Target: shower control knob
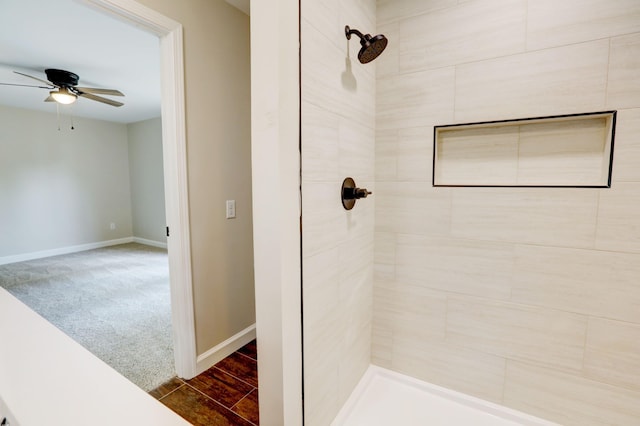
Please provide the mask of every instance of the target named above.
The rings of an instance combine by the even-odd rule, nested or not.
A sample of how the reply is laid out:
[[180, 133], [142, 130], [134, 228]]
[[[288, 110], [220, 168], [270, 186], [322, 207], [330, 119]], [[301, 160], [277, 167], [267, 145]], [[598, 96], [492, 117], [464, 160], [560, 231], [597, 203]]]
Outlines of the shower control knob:
[[373, 193], [364, 188], [356, 188], [352, 191], [354, 191], [354, 198], [356, 199], [365, 198], [369, 195]]
[[351, 210], [355, 205], [356, 199], [366, 198], [373, 193], [365, 188], [358, 188], [352, 178], [348, 177], [343, 182], [341, 190], [341, 196], [343, 207], [347, 210]]

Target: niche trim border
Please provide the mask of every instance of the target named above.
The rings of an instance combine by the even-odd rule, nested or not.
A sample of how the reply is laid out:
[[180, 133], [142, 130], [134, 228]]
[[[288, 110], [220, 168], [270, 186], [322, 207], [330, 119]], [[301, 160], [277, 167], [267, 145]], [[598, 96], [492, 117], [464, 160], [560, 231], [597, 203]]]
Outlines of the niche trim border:
[[[617, 110], [603, 111], [534, 117], [499, 120], [454, 124], [442, 125], [434, 125], [433, 140], [432, 171], [432, 187], [462, 187], [525, 188], [611, 188], [613, 166], [615, 134], [616, 128]], [[551, 123], [556, 122], [569, 121], [578, 118], [598, 118], [601, 117], [609, 120], [610, 126], [608, 146], [608, 172], [606, 184], [600, 185], [536, 184], [448, 184], [436, 183], [436, 167], [438, 148], [438, 136], [439, 132], [453, 129], [478, 128], [506, 127], [515, 126], [519, 124], [534, 124], [547, 122]]]

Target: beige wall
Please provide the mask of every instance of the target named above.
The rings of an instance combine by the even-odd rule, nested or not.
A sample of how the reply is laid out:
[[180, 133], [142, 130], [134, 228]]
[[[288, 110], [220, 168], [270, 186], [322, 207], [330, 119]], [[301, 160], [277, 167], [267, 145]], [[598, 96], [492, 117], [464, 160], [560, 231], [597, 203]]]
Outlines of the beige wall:
[[[375, 0], [330, 3], [305, 0], [301, 3], [302, 69], [302, 178], [304, 354], [305, 420], [307, 425], [327, 425], [334, 418], [370, 363], [373, 280], [374, 207], [377, 195], [374, 185], [375, 109], [375, 64], [359, 64], [357, 57], [360, 45], [356, 36], [347, 44], [343, 27], [347, 24], [366, 33], [375, 31]], [[353, 211], [346, 211], [341, 204], [340, 191], [342, 181], [350, 175], [358, 185], [374, 191], [373, 197], [358, 201]]]
[[[60, 115], [60, 131], [56, 114], [0, 106], [0, 258], [12, 259], [17, 256], [130, 237], [132, 233], [131, 205], [127, 140], [127, 126], [124, 124], [74, 117], [75, 130], [71, 130], [68, 115]], [[116, 230], [110, 230], [110, 223], [115, 223]]]
[[162, 147], [162, 125], [160, 117], [127, 125], [130, 182], [131, 188], [132, 229], [135, 237], [166, 244], [166, 224], [164, 182]]
[[[194, 297], [197, 353], [202, 354], [255, 322], [254, 284], [252, 242], [250, 132], [250, 84], [249, 17], [222, 0], [192, 0], [176, 2], [169, 0], [140, 0], [141, 3], [182, 24], [184, 29], [187, 152], [192, 264]], [[225, 220], [225, 201], [229, 199], [236, 199], [237, 219]]]
[[[640, 175], [639, 171], [640, 88], [640, 3], [634, 0], [438, 1], [378, 1], [378, 29], [390, 38], [389, 49], [378, 59], [377, 78], [375, 293], [374, 298], [373, 363], [564, 424], [637, 424], [640, 417], [640, 291], [638, 280], [640, 260]], [[433, 125], [609, 110], [619, 110], [611, 189], [433, 188], [431, 182]]]

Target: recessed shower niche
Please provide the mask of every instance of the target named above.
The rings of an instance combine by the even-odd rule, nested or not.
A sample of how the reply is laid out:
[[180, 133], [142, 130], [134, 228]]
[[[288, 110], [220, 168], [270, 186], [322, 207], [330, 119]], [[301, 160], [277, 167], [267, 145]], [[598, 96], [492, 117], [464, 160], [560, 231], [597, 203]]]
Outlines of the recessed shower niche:
[[438, 126], [434, 127], [433, 186], [528, 187], [574, 187], [603, 188], [610, 187], [615, 129], [616, 111], [590, 113]]

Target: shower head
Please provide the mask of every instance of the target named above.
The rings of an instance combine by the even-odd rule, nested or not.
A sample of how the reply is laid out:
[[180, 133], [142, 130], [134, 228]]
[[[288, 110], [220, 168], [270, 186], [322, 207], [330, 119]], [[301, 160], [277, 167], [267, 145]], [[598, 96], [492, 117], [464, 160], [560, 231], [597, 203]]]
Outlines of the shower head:
[[345, 26], [345, 34], [347, 39], [350, 40], [352, 34], [356, 34], [360, 39], [360, 43], [362, 47], [358, 54], [359, 61], [364, 64], [372, 61], [378, 57], [383, 52], [387, 45], [388, 41], [384, 35], [380, 34], [373, 37], [369, 34], [364, 35], [359, 31], [355, 29], [350, 29], [350, 26]]

